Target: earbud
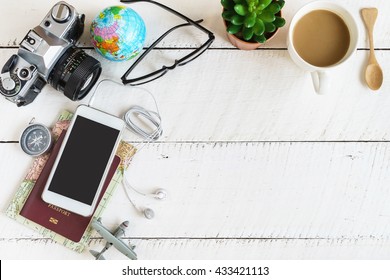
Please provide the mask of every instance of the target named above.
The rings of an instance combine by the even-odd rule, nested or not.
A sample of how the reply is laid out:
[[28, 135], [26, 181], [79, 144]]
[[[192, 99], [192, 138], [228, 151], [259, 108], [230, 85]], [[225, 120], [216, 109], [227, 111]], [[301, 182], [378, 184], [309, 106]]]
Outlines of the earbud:
[[155, 215], [155, 213], [153, 209], [149, 208], [142, 208], [137, 206], [131, 198], [127, 195], [130, 202], [136, 210], [146, 218], [149, 219], [153, 219]]
[[125, 176], [123, 180], [123, 184], [125, 191], [125, 192], [130, 202], [134, 207], [137, 211], [144, 215], [145, 218], [149, 219], [153, 219], [155, 215], [155, 212], [150, 208], [141, 208], [136, 205], [130, 197], [130, 196], [127, 189], [131, 189], [141, 195], [145, 196], [149, 196], [154, 198], [158, 200], [164, 200], [167, 198], [168, 194], [167, 190], [160, 188], [156, 189], [154, 193], [149, 194], [141, 192], [133, 187], [127, 180]]
[[146, 196], [152, 197], [158, 200], [165, 200], [167, 198], [168, 194], [166, 190], [162, 188], [160, 188], [156, 189], [154, 193], [145, 193], [141, 192], [133, 187], [134, 186], [129, 185], [128, 186], [136, 192], [141, 195]]
[[154, 211], [150, 208], [146, 208], [142, 211], [144, 215], [147, 219], [153, 219], [155, 215]]
[[162, 188], [160, 188], [156, 190], [154, 194], [151, 195], [156, 199], [161, 200], [165, 200], [167, 198], [167, 194], [168, 195], [166, 190]]
[[[167, 192], [165, 189], [159, 188], [152, 194], [143, 194], [146, 196], [151, 196], [156, 199], [159, 200], [163, 200], [167, 198]], [[155, 212], [150, 208], [139, 209], [137, 206], [136, 209], [142, 213], [147, 219], [153, 219], [155, 215]], [[135, 205], [133, 202], [132, 204], [135, 206]]]
[[153, 209], [149, 208], [144, 208], [138, 207], [131, 199], [130, 201], [131, 203], [137, 211], [141, 214], [146, 218], [149, 219], [153, 219], [155, 215], [155, 213]]

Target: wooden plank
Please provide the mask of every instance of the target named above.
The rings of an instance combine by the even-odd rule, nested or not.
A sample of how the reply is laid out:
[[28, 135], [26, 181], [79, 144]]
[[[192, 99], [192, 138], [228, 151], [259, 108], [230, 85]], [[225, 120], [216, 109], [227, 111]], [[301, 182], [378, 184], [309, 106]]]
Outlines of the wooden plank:
[[[371, 91], [363, 82], [363, 67], [367, 61], [368, 51], [357, 51], [352, 60], [329, 74], [332, 84], [330, 93], [323, 96], [315, 94], [309, 74], [304, 72], [293, 63], [285, 50], [276, 51], [266, 50], [254, 52], [238, 52], [234, 50], [211, 50], [193, 62], [168, 73], [164, 77], [140, 87], [121, 87], [106, 83], [98, 90], [94, 105], [120, 117], [132, 105], [140, 105], [155, 110], [152, 98], [141, 89], [149, 90], [155, 96], [162, 115], [164, 130], [162, 141], [249, 141], [364, 140], [390, 140], [390, 117], [388, 92], [390, 92], [390, 84], [386, 74], [382, 88], [376, 92]], [[73, 110], [81, 103], [87, 103], [92, 94], [81, 102], [72, 102], [50, 86], [46, 86], [33, 104], [20, 108], [1, 97], [0, 126], [0, 140], [17, 140], [21, 131], [34, 116], [37, 121], [50, 125], [63, 109]], [[109, 62], [100, 58], [103, 65], [102, 78], [111, 78], [117, 81], [131, 64]], [[182, 50], [159, 50], [151, 54], [151, 59], [163, 56], [173, 59], [184, 55]], [[2, 49], [0, 53], [0, 64], [4, 63], [15, 51]], [[383, 62], [390, 60], [390, 51], [377, 51], [378, 61]], [[148, 70], [154, 64], [148, 60], [139, 68]], [[382, 63], [384, 73], [390, 72], [390, 65]], [[138, 138], [128, 134], [126, 139], [137, 140]], [[92, 50], [88, 53], [97, 56]]]
[[[110, 229], [128, 218], [131, 222], [131, 237], [140, 238], [322, 238], [389, 238], [390, 196], [390, 166], [390, 143], [332, 143], [302, 143], [298, 142], [268, 143], [183, 143], [149, 144], [139, 151], [126, 174], [131, 184], [139, 190], [150, 193], [159, 186], [169, 191], [169, 199], [162, 202], [130, 192], [133, 201], [140, 207], [151, 207], [156, 213], [155, 220], [147, 220], [131, 206], [121, 186], [103, 215], [103, 221]], [[32, 160], [21, 154], [16, 144], [1, 144], [0, 151], [2, 158], [0, 165], [0, 176], [2, 181], [0, 209], [5, 209]], [[0, 237], [5, 238], [38, 238], [39, 235], [0, 214]]]
[[[40, 22], [58, 0], [42, 1], [37, 1], [20, 0], [7, 2], [7, 8], [2, 10], [0, 20], [0, 46], [11, 46], [16, 47], [24, 37], [29, 30], [39, 24]], [[216, 39], [213, 45], [214, 48], [233, 48], [233, 46], [228, 42], [221, 17], [221, 13], [222, 9], [219, 1], [199, 0], [195, 2], [187, 1], [165, 0], [158, 1], [169, 6], [193, 19], [204, 19], [203, 25], [215, 33]], [[372, 6], [380, 7], [379, 16], [375, 28], [375, 46], [378, 48], [389, 48], [390, 35], [386, 28], [390, 25], [390, 20], [383, 11], [390, 10], [390, 5], [389, 1], [383, 0], [379, 0], [374, 3], [369, 3], [363, 0], [346, 0], [342, 1], [334, 1], [344, 6], [352, 13], [356, 20], [359, 27], [361, 36], [358, 46], [361, 48], [367, 48], [368, 44], [366, 38], [364, 26], [361, 19], [359, 11], [361, 7]], [[146, 44], [147, 46], [172, 26], [181, 22], [178, 19], [167, 12], [150, 4], [140, 3], [127, 5], [139, 13], [144, 20], [146, 25], [148, 34]], [[88, 29], [93, 18], [102, 10], [108, 6], [121, 4], [117, 0], [96, 1], [90, 0], [88, 1], [68, 1], [76, 8], [79, 13], [84, 13], [86, 17], [85, 31], [79, 43], [84, 46], [90, 46]], [[292, 17], [299, 8], [311, 0], [298, 0], [296, 1], [287, 1], [283, 13], [287, 23], [286, 27], [282, 28], [275, 38], [263, 46], [266, 48], [285, 48], [288, 25]], [[199, 39], [198, 35], [190, 34], [188, 30], [178, 31], [178, 35], [171, 39], [162, 42], [162, 47], [193, 47], [199, 45], [200, 42], [191, 37], [195, 36]], [[11, 29], [9, 23], [11, 22], [15, 23]]]
[[[315, 239], [201, 239], [131, 239], [125, 238], [124, 242], [136, 245], [136, 252], [140, 260], [200, 260], [204, 259], [229, 260], [239, 259], [244, 260], [267, 260], [271, 259], [278, 260], [308, 259], [315, 260], [355, 260], [380, 259], [387, 260], [390, 256], [390, 244], [388, 239]], [[72, 260], [82, 259], [93, 260], [92, 256], [86, 251], [80, 254], [71, 251], [46, 239], [18, 239], [6, 240], [0, 239], [0, 259], [47, 260], [67, 259]], [[112, 248], [105, 253], [106, 258], [112, 260], [125, 260], [124, 256]], [[106, 243], [100, 239], [91, 241], [90, 249], [101, 250]]]
[[[195, 19], [204, 18], [204, 25], [216, 34], [216, 39], [209, 51], [187, 66], [176, 69], [159, 80], [141, 87], [122, 89], [106, 84], [99, 88], [94, 104], [120, 117], [130, 105], [142, 105], [153, 109], [153, 102], [143, 88], [155, 94], [163, 119], [164, 133], [160, 143], [146, 145], [135, 157], [127, 175], [134, 186], [146, 193], [160, 186], [169, 191], [169, 200], [161, 202], [132, 194], [135, 204], [153, 208], [157, 214], [154, 220], [145, 220], [129, 203], [122, 188], [118, 189], [103, 217], [104, 224], [112, 229], [125, 219], [132, 222], [124, 240], [135, 244], [140, 259], [385, 259], [390, 258], [389, 227], [390, 210], [388, 203], [390, 197], [389, 182], [389, 116], [388, 83], [389, 64], [389, 20], [382, 11], [389, 10], [390, 1], [375, 1], [375, 6], [380, 7], [375, 33], [375, 46], [382, 50], [376, 52], [385, 74], [385, 81], [380, 91], [372, 92], [363, 84], [363, 69], [368, 57], [368, 51], [359, 50], [352, 61], [331, 74], [333, 92], [324, 96], [314, 95], [310, 77], [292, 63], [285, 48], [288, 27], [283, 28], [275, 39], [262, 46], [277, 50], [236, 51], [227, 40], [220, 15], [221, 9], [219, 1], [200, 0], [195, 2], [171, 0], [157, 0]], [[60, 112], [65, 109], [72, 111], [81, 103], [88, 103], [90, 96], [81, 102], [72, 102], [48, 85], [33, 104], [21, 109], [0, 97], [0, 187], [0, 259], [92, 259], [88, 252], [77, 254], [41, 236], [5, 216], [4, 211], [32, 162], [31, 158], [22, 153], [17, 143], [4, 143], [18, 140], [21, 131], [33, 117], [39, 122], [51, 126]], [[0, 13], [0, 68], [17, 49], [18, 45], [29, 29], [37, 25], [57, 0], [43, 1], [7, 1]], [[140, 71], [156, 65], [156, 57], [167, 63], [167, 58], [176, 59], [203, 42], [203, 35], [193, 30], [183, 29], [161, 43], [161, 49], [152, 52]], [[179, 20], [146, 2], [129, 5], [144, 18], [148, 31], [146, 47]], [[78, 11], [86, 14], [86, 29], [79, 46], [89, 47], [88, 28], [93, 17], [106, 6], [120, 4], [117, 0], [99, 1], [71, 1]], [[359, 48], [367, 48], [368, 44], [359, 12], [360, 8], [373, 4], [362, 0], [334, 1], [346, 6], [356, 18], [360, 31]], [[86, 51], [101, 60], [104, 68], [102, 78], [118, 79], [133, 62], [115, 63], [106, 61], [92, 51]], [[283, 12], [288, 23], [299, 7], [312, 0], [287, 1]], [[99, 238], [91, 241], [91, 249], [101, 249], [105, 242]], [[111, 259], [124, 259], [123, 255], [112, 249], [105, 255]], [[128, 133], [124, 139], [139, 141], [137, 137]]]

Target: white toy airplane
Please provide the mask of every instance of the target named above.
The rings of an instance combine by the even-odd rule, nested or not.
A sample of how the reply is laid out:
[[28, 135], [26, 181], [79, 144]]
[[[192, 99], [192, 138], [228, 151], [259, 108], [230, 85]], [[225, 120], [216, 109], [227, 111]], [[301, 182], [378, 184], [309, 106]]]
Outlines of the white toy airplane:
[[95, 257], [96, 260], [105, 260], [103, 253], [113, 245], [116, 249], [129, 258], [133, 260], [137, 260], [137, 256], [134, 250], [135, 246], [128, 246], [119, 238], [124, 235], [125, 231], [129, 224], [129, 222], [127, 221], [122, 222], [114, 232], [112, 233], [106, 228], [103, 226], [100, 218], [98, 219], [94, 218], [91, 225], [103, 238], [107, 241], [105, 247], [99, 252], [92, 250], [88, 251]]

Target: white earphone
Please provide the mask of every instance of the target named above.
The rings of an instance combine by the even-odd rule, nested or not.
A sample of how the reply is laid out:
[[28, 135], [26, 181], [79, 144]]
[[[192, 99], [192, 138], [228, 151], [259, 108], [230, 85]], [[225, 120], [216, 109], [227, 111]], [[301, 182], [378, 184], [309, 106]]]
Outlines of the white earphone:
[[150, 194], [148, 195], [150, 195], [156, 199], [161, 200], [165, 200], [167, 197], [167, 192], [166, 190], [162, 188], [158, 188], [155, 192], [156, 193]]
[[[158, 200], [163, 200], [167, 198], [167, 192], [165, 189], [159, 188], [154, 193], [150, 194], [144, 194], [142, 195], [149, 196], [150, 196]], [[155, 215], [155, 213], [153, 209], [149, 208], [145, 208], [141, 209], [134, 204], [134, 202], [133, 201], [132, 205], [136, 207], [135, 208], [145, 216], [145, 218], [149, 219], [153, 219]], [[132, 188], [135, 190], [133, 187]]]
[[[146, 89], [137, 87], [137, 88], [150, 96], [154, 102], [156, 109], [156, 111], [149, 110], [137, 105], [131, 107], [123, 117], [127, 128], [144, 139], [141, 148], [136, 147], [139, 152], [147, 143], [157, 141], [163, 133], [162, 122], [156, 99], [153, 94]], [[122, 181], [125, 192], [130, 202], [138, 212], [142, 213], [147, 219], [152, 219], [155, 215], [154, 211], [150, 208], [141, 208], [137, 206], [131, 198], [128, 192], [129, 188], [141, 195], [153, 197], [158, 200], [163, 200], [167, 198], [167, 191], [159, 187], [154, 193], [148, 194], [139, 191], [132, 186], [127, 180], [124, 174]], [[123, 84], [117, 82], [110, 79], [102, 79], [97, 85], [90, 98], [88, 106], [92, 106], [95, 96], [95, 94], [102, 83], [109, 82], [117, 85], [123, 87]], [[139, 126], [138, 125], [138, 121], [144, 122], [146, 121], [150, 127], [150, 131]]]
[[127, 189], [131, 189], [138, 193], [139, 194], [145, 196], [152, 197], [158, 200], [164, 200], [167, 198], [168, 194], [166, 190], [162, 188], [158, 188], [154, 193], [144, 193], [136, 189], [130, 184], [125, 176], [124, 176], [122, 182], [123, 180], [123, 187], [124, 185], [125, 192], [130, 202], [139, 213], [143, 214], [145, 218], [149, 219], [153, 219], [155, 215], [155, 212], [150, 208], [144, 208], [138, 207], [130, 197], [130, 196]]

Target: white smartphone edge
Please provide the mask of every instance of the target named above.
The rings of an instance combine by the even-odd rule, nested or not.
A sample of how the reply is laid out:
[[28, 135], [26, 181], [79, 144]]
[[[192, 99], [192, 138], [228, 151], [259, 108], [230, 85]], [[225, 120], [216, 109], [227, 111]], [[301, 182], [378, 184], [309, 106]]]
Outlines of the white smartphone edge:
[[[87, 217], [92, 215], [94, 210], [100, 193], [104, 184], [106, 177], [119, 145], [124, 128], [124, 121], [121, 119], [97, 109], [92, 108], [85, 105], [79, 105], [74, 114], [70, 123], [51, 171], [41, 196], [46, 203], [54, 205], [74, 213]], [[92, 204], [90, 205], [81, 202], [54, 192], [50, 191], [49, 188], [55, 172], [62, 155], [75, 122], [78, 116], [81, 116], [118, 130], [119, 133], [104, 172], [98, 188], [95, 194]]]

